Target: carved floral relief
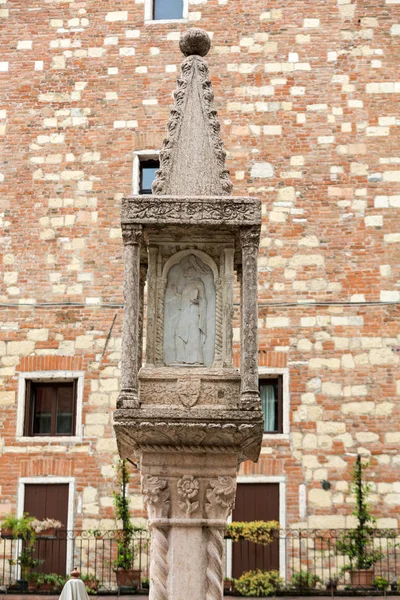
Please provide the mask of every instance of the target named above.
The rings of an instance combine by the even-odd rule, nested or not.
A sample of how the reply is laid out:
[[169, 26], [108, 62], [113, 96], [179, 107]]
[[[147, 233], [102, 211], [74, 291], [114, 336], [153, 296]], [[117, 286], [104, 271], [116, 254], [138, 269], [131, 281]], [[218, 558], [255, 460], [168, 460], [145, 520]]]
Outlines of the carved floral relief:
[[229, 476], [218, 476], [218, 479], [210, 479], [209, 487], [206, 492], [206, 500], [205, 511], [208, 518], [226, 519], [233, 508], [236, 494], [236, 480]]
[[168, 517], [170, 505], [170, 493], [167, 480], [154, 476], [147, 475], [142, 478], [142, 489], [143, 499], [149, 513], [149, 518], [164, 518]]
[[178, 505], [180, 509], [188, 515], [192, 514], [199, 506], [199, 501], [194, 499], [198, 498], [199, 490], [199, 480], [191, 476], [184, 476], [178, 480], [177, 485], [177, 491], [179, 496], [182, 500], [178, 500]]

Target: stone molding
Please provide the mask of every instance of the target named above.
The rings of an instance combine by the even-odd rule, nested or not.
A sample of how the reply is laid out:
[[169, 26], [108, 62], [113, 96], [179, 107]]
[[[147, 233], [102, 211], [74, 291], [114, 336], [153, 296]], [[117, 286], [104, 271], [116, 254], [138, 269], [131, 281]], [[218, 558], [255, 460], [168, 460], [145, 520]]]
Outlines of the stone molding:
[[207, 197], [145, 196], [131, 196], [124, 198], [122, 202], [121, 219], [123, 224], [131, 223], [138, 224], [156, 225], [177, 224], [182, 225], [186, 224], [197, 225], [224, 226], [261, 225], [261, 202], [259, 198], [245, 197]]
[[217, 420], [212, 409], [207, 415], [205, 411], [198, 415], [198, 420], [179, 420], [179, 410], [175, 414], [175, 419], [164, 410], [162, 414], [163, 420], [149, 417], [142, 409], [120, 409], [115, 412], [115, 428], [119, 450], [122, 457], [139, 459], [144, 448], [151, 447], [154, 451], [169, 452], [173, 453], [176, 446], [184, 448], [190, 447], [193, 454], [203, 454], [205, 449], [218, 447], [221, 454], [237, 452], [239, 463], [249, 459], [254, 461], [258, 459], [263, 433], [263, 419], [261, 411], [235, 411], [236, 422], [232, 422], [233, 412], [225, 411], [226, 417], [219, 411]]

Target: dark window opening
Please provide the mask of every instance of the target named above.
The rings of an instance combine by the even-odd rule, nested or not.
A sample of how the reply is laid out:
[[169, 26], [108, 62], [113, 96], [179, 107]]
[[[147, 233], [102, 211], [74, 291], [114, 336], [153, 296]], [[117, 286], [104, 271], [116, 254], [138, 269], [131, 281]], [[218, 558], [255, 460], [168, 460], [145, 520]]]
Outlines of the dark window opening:
[[140, 177], [139, 194], [152, 194], [152, 184], [155, 178], [155, 174], [159, 167], [159, 160], [144, 160], [140, 162]]
[[183, 19], [183, 0], [154, 0], [153, 9], [153, 20]]
[[259, 380], [259, 386], [261, 402], [264, 418], [264, 433], [283, 433], [283, 406], [282, 375], [274, 378], [263, 378]]
[[26, 385], [25, 430], [25, 435], [30, 436], [73, 436], [75, 433], [76, 411], [76, 381], [66, 382], [36, 382], [27, 380]]

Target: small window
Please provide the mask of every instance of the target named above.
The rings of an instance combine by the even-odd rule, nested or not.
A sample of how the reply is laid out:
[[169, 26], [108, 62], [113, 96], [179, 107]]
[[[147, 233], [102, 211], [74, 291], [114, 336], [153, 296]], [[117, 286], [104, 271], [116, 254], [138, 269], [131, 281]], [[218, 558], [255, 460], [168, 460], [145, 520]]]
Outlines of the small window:
[[162, 20], [183, 19], [183, 0], [154, 0], [153, 7], [153, 20]]
[[71, 436], [75, 435], [76, 410], [76, 380], [68, 382], [37, 382], [27, 379], [26, 386], [25, 423], [24, 434], [27, 436]]
[[263, 378], [259, 380], [259, 385], [262, 408], [264, 415], [264, 433], [283, 433], [283, 405], [282, 382], [282, 375], [274, 378]]
[[152, 194], [152, 184], [155, 178], [155, 174], [159, 167], [159, 160], [141, 160], [139, 164], [140, 174], [139, 190], [139, 194]]

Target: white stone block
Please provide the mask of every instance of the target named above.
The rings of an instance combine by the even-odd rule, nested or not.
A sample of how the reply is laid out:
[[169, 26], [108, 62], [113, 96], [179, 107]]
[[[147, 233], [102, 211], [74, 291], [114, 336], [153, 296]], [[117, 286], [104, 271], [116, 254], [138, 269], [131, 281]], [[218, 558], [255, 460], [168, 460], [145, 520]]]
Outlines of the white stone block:
[[263, 163], [256, 163], [252, 166], [250, 174], [252, 178], [270, 178], [274, 176], [274, 168], [271, 164], [266, 162], [261, 162]]
[[105, 20], [109, 22], [126, 21], [128, 20], [128, 11], [115, 11], [111, 12], [108, 12], [105, 17]]
[[27, 336], [28, 340], [35, 341], [47, 341], [49, 336], [49, 329], [45, 328], [41, 328], [43, 329], [29, 329], [27, 333]]
[[328, 382], [322, 382], [321, 391], [321, 393], [327, 395], [327, 396], [336, 397], [341, 396], [342, 390], [342, 384], [340, 383], [326, 381]]
[[17, 46], [17, 50], [32, 50], [32, 41], [30, 40], [24, 40], [22, 41], [18, 41]]
[[119, 49], [119, 52], [120, 56], [134, 56], [135, 54], [135, 48], [133, 47], [123, 47]]
[[9, 63], [6, 61], [0, 61], [0, 72], [8, 72], [9, 68]]
[[368, 227], [382, 227], [383, 225], [383, 216], [381, 215], [372, 215], [365, 217], [364, 222], [365, 220], [365, 226]]
[[380, 293], [380, 300], [383, 302], [398, 302], [400, 299], [400, 291], [393, 290], [382, 290]]
[[282, 127], [279, 125], [275, 125], [273, 126], [263, 126], [263, 131], [264, 135], [282, 135]]
[[388, 136], [390, 133], [390, 129], [389, 127], [377, 126], [366, 127], [366, 135], [369, 137], [377, 137]]
[[286, 317], [267, 317], [266, 320], [266, 327], [269, 328], [274, 328], [289, 327], [290, 325], [290, 319]]
[[317, 18], [305, 18], [303, 21], [303, 27], [306, 28], [316, 28], [320, 26], [320, 20]]

